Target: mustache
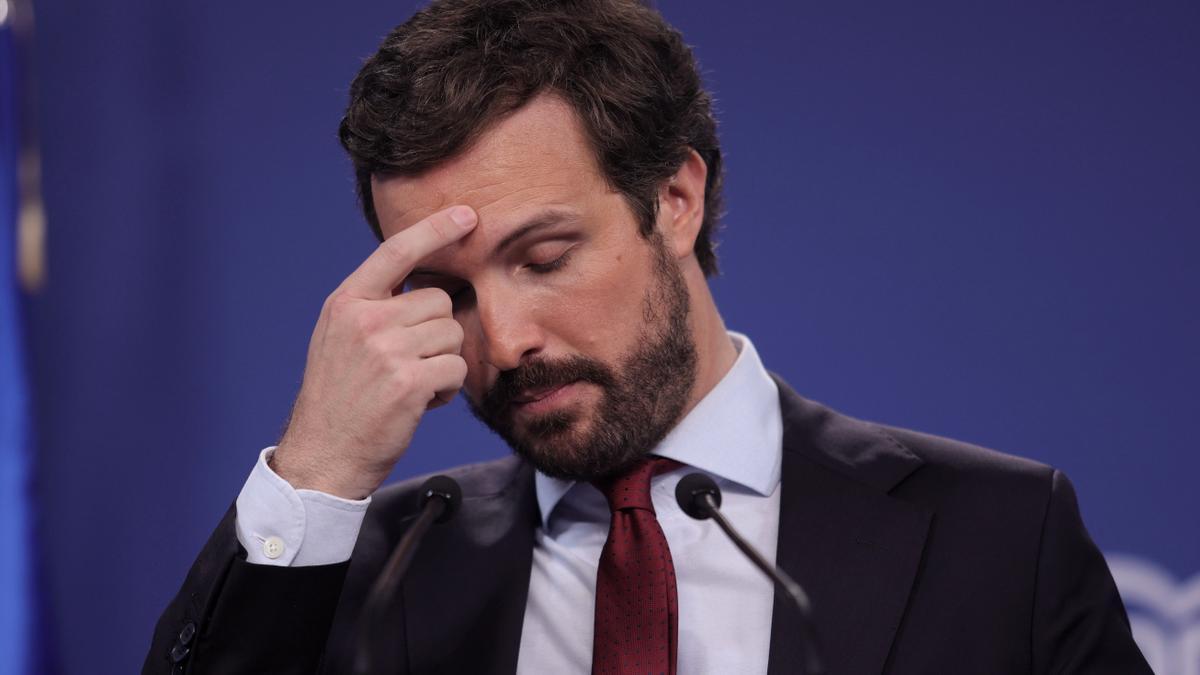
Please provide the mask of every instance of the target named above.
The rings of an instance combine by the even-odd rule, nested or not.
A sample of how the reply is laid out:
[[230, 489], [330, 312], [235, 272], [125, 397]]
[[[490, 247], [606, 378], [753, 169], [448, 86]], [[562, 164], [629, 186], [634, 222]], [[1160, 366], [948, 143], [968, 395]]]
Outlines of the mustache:
[[489, 419], [496, 420], [513, 406], [517, 397], [530, 390], [551, 389], [577, 381], [590, 382], [603, 387], [610, 387], [616, 384], [616, 377], [610, 369], [599, 361], [577, 355], [553, 361], [544, 359], [529, 361], [507, 371], [502, 371], [482, 399], [479, 406], [481, 412]]

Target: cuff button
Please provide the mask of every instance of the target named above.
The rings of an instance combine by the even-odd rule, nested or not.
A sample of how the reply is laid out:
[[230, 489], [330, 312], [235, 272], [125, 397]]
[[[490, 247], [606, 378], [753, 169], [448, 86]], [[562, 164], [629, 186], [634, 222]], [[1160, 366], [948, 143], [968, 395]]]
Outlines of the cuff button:
[[279, 558], [285, 552], [285, 545], [282, 539], [276, 536], [272, 536], [263, 541], [263, 552], [266, 557], [273, 560]]

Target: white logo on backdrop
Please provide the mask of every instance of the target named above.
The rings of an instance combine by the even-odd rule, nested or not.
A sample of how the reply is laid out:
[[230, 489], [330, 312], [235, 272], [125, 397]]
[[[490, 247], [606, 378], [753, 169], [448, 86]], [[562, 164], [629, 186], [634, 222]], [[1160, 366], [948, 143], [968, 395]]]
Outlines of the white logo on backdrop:
[[1128, 612], [1134, 637], [1156, 675], [1200, 675], [1200, 573], [1186, 581], [1177, 581], [1173, 575], [1149, 560], [1122, 554], [1106, 554], [1107, 560]]

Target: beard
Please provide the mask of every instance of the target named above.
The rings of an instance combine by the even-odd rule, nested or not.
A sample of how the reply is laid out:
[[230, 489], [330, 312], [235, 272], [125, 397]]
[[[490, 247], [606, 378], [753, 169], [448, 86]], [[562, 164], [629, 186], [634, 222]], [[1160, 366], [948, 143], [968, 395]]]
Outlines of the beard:
[[[501, 374], [479, 402], [467, 401], [473, 414], [509, 445], [516, 454], [550, 477], [589, 482], [618, 474], [649, 453], [679, 421], [696, 380], [697, 353], [688, 321], [689, 296], [683, 276], [658, 233], [653, 233], [649, 245], [653, 249], [656, 286], [643, 298], [643, 323], [633, 351], [622, 358], [617, 368], [585, 356], [531, 360]], [[519, 428], [513, 413], [517, 398], [525, 391], [546, 390], [577, 382], [591, 383], [600, 389], [601, 397], [588, 424], [580, 410], [558, 410], [532, 419]]]

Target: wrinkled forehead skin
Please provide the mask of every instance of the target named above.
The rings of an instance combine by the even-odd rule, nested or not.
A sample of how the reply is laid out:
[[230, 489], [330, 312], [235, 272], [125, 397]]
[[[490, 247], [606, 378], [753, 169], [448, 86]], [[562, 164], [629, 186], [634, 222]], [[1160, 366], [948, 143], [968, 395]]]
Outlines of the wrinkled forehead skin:
[[487, 255], [511, 232], [548, 212], [563, 218], [601, 217], [632, 222], [633, 217], [620, 194], [607, 185], [573, 108], [555, 96], [543, 95], [487, 129], [468, 150], [417, 176], [373, 177], [374, 202], [384, 236], [388, 237], [451, 205], [464, 204], [475, 209], [480, 221], [475, 231], [463, 240], [426, 258], [419, 266], [465, 279], [486, 262]]

